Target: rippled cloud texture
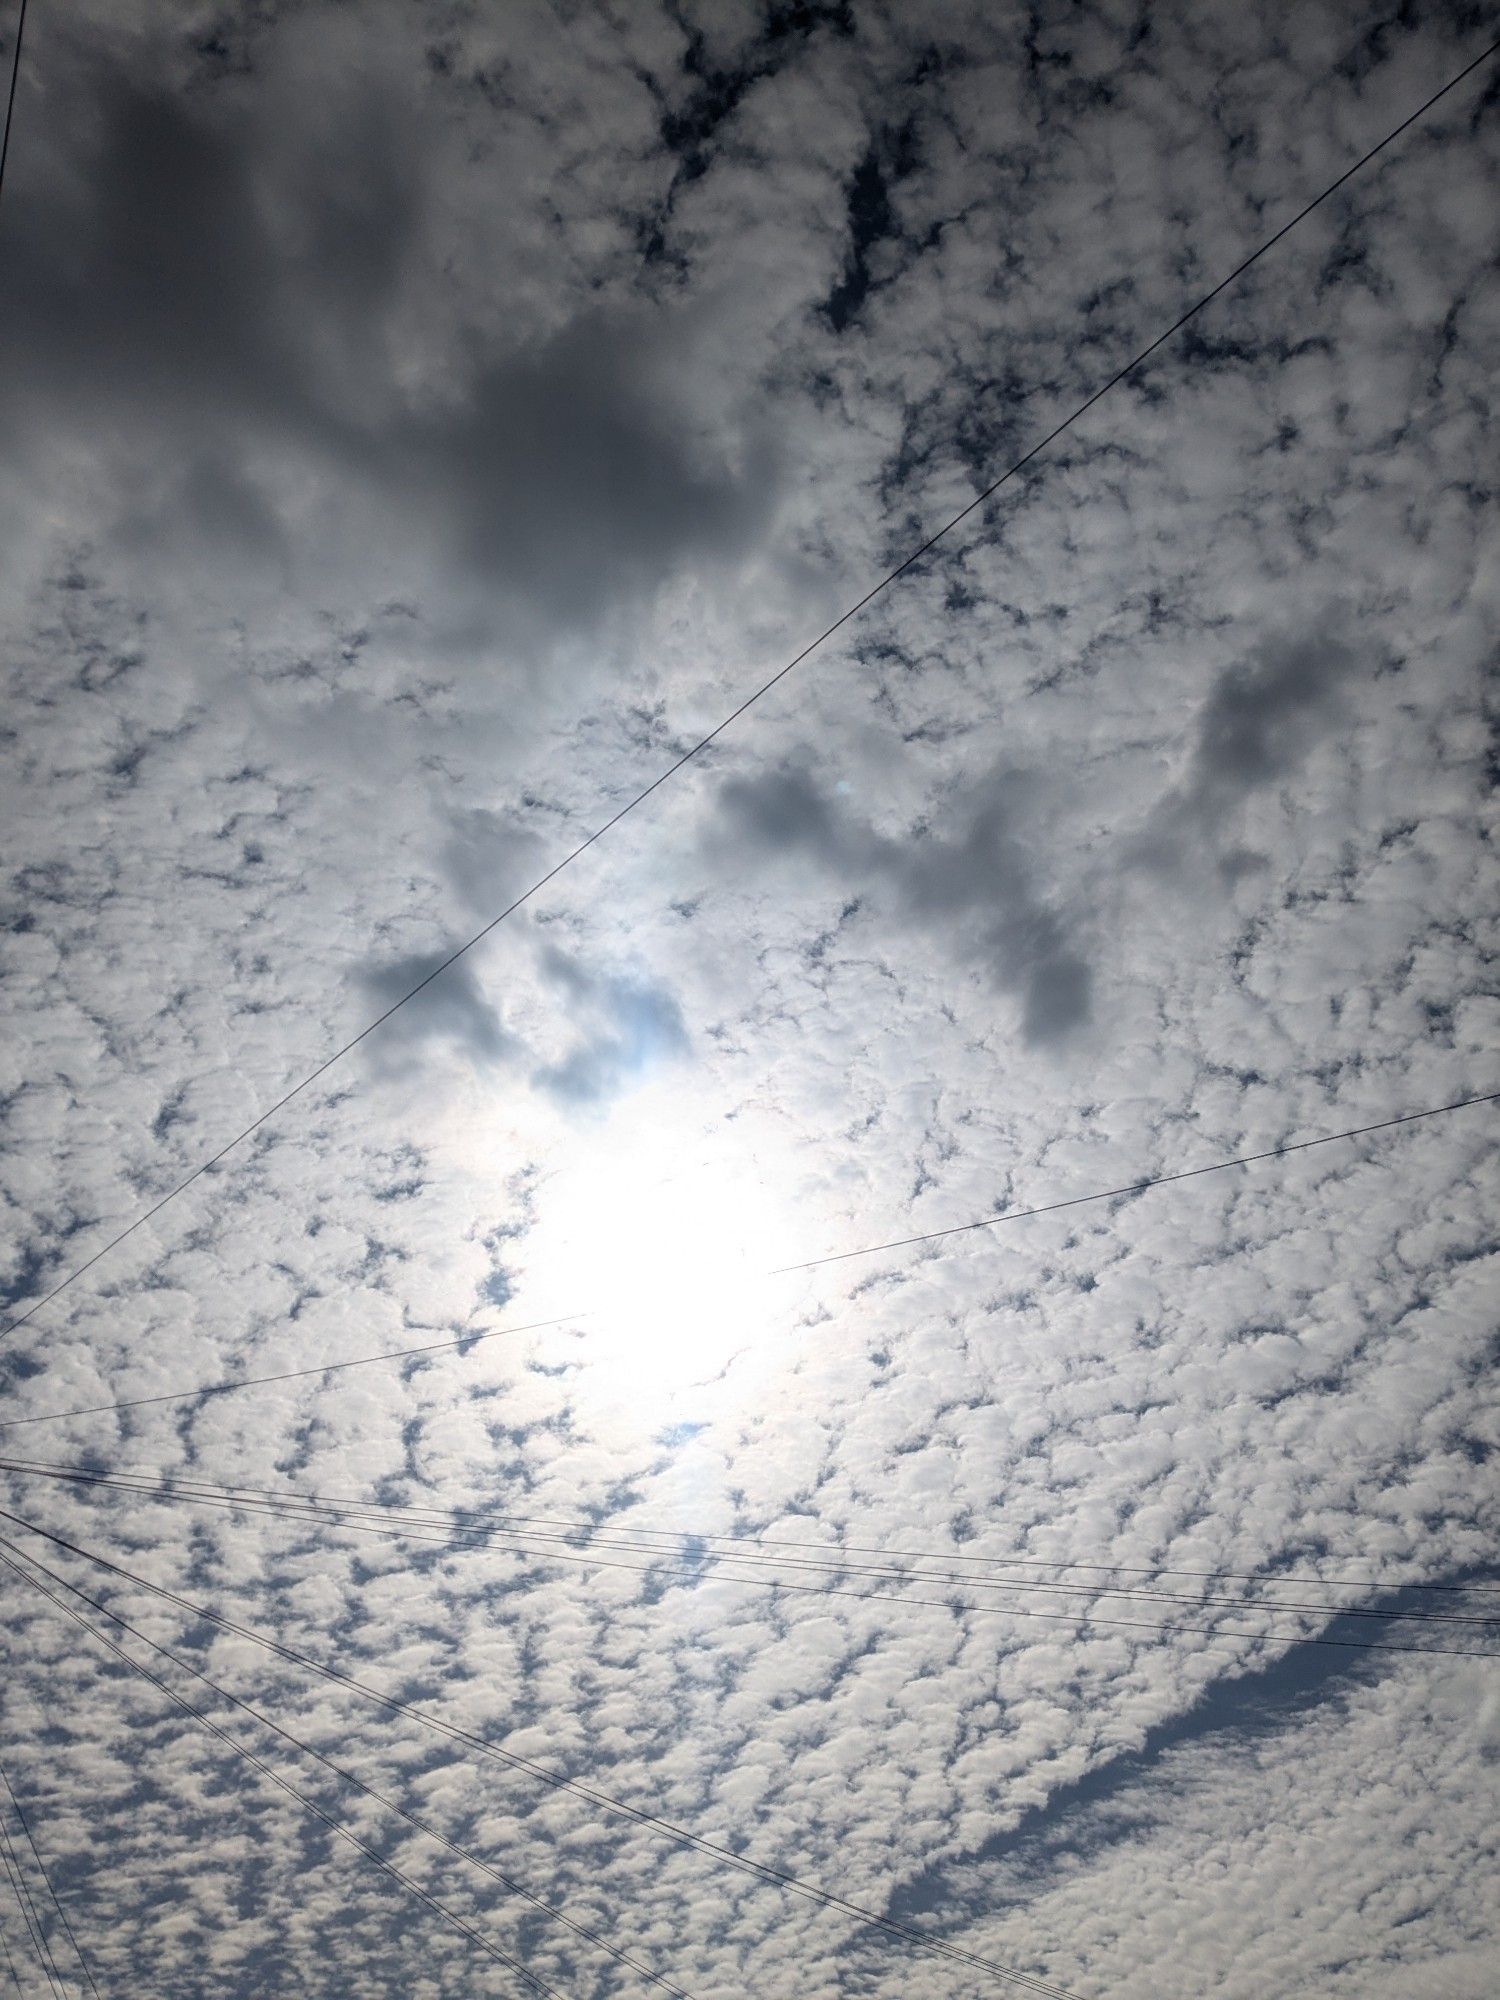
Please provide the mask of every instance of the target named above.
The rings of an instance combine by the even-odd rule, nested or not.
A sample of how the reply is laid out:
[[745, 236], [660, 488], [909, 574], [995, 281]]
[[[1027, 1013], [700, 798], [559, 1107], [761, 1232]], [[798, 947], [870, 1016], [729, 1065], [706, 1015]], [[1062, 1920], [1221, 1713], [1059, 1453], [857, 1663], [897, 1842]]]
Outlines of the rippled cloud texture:
[[[1494, 65], [1481, 69], [629, 819], [0, 1348], [1, 1419], [137, 1405], [0, 1431], [0, 1455], [615, 1529], [629, 1546], [466, 1548], [4, 1474], [9, 1511], [631, 1807], [1074, 1994], [1479, 1998], [1495, 1989], [1496, 1664], [1313, 1643], [1484, 1646], [1490, 1630], [1360, 1613], [1484, 1615], [1494, 1543], [1494, 1107], [977, 1235], [768, 1279], [768, 1270], [1496, 1089], [1492, 747], [1496, 118]], [[28, 21], [0, 224], [0, 559], [4, 644], [3, 1290], [21, 1312], [540, 877], [1485, 44], [1478, 8], [892, 5], [38, 5]], [[437, 1999], [526, 1988], [6, 1573], [2, 1759], [103, 1994]], [[993, 1975], [939, 1958], [476, 1754], [7, 1526], [26, 1550], [545, 1902], [698, 1998], [990, 1993]], [[659, 1991], [159, 1658], [161, 1677], [559, 1993]], [[705, 1536], [806, 1543], [765, 1568], [705, 1567]], [[812, 1567], [841, 1542], [867, 1570], [928, 1551], [926, 1584]], [[28, 1994], [43, 1976], [7, 1889], [3, 1929]], [[290, 1379], [213, 1398], [138, 1399], [269, 1373]], [[326, 1364], [445, 1341], [432, 1356], [324, 1375]]]

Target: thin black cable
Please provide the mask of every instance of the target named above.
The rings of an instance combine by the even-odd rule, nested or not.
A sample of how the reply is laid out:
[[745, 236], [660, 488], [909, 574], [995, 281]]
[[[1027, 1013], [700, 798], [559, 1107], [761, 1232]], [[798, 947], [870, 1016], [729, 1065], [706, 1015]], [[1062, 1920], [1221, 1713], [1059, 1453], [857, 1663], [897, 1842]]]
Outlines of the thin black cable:
[[231, 1377], [190, 1390], [169, 1392], [66, 1412], [4, 1421], [0, 1429], [37, 1422], [58, 1420], [65, 1415], [83, 1416], [229, 1394], [248, 1388], [259, 1387], [431, 1355], [441, 1352], [462, 1350], [500, 1337], [569, 1324], [583, 1315], [569, 1314], [516, 1326], [501, 1328], [399, 1350], [387, 1350], [366, 1356], [252, 1377]]
[[[1500, 1629], [1500, 1616], [1417, 1610], [1400, 1612], [1349, 1604], [1200, 1596], [1128, 1585], [1050, 1582], [1032, 1577], [1000, 1578], [877, 1566], [822, 1556], [822, 1560], [705, 1548], [701, 1555], [626, 1536], [600, 1537], [576, 1529], [550, 1533], [534, 1528], [508, 1530], [509, 1540], [491, 1528], [463, 1528], [401, 1515], [394, 1507], [378, 1510], [398, 1526], [367, 1518], [371, 1510], [313, 1505], [269, 1498], [147, 1486], [102, 1475], [71, 1474], [70, 1482], [147, 1500], [169, 1501], [316, 1527], [337, 1529], [464, 1551], [481, 1549], [551, 1561], [558, 1544], [572, 1552], [555, 1560], [590, 1564], [597, 1549], [647, 1555], [653, 1562], [635, 1573], [653, 1575], [657, 1566], [675, 1563], [675, 1572], [706, 1576], [722, 1565], [805, 1572], [829, 1577], [946, 1585], [973, 1592], [1033, 1592], [1045, 1595], [1185, 1605], [1192, 1609], [1226, 1609], [1244, 1614], [1281, 1613], [1393, 1623], [1421, 1623]], [[879, 1592], [870, 1594], [895, 1602], [927, 1602]], [[1389, 1594], [1391, 1585], [1373, 1584], [1366, 1587], [1375, 1594]], [[0, 1471], [15, 1468], [0, 1460]]]
[[28, 1936], [55, 2000], [67, 2000], [66, 1990], [49, 1948], [40, 1916], [25, 1880], [19, 1857], [7, 1828], [0, 1822], [0, 1860], [18, 1904]]
[[767, 1275], [783, 1275], [909, 1247], [1098, 1202], [1132, 1196], [1154, 1188], [1236, 1168], [1241, 1168], [1405, 1125], [1500, 1099], [1500, 1090], [1474, 1096], [1361, 1126], [1187, 1169], [1144, 1178], [1130, 1184], [1023, 1209], [1003, 1211], [971, 1221], [778, 1267]]
[[5, 1959], [16, 1993], [24, 1997], [20, 1979], [5, 1931], [5, 1927], [0, 1924], [0, 1947], [3, 1947]]
[[99, 2000], [98, 1989], [87, 1960], [79, 1944], [58, 1891], [49, 1874], [39, 1850], [20, 1800], [4, 1767], [0, 1765], [0, 1775], [40, 1875], [89, 1988]]
[[435, 965], [427, 974], [95, 1252], [0, 1331], [0, 1340], [8, 1336], [224, 1159], [506, 921], [704, 751], [787, 676], [1017, 476], [1117, 386], [1124, 381], [1312, 213], [1500, 49], [1498, 40], [1444, 84], [1247, 256], [1238, 265], [982, 491], [910, 553], [813, 640], [492, 919]]
[[379, 1515], [390, 1511], [420, 1524], [488, 1532], [492, 1527], [519, 1524], [601, 1536], [627, 1532], [635, 1537], [811, 1552], [827, 1559], [845, 1553], [872, 1555], [894, 1562], [941, 1561], [977, 1564], [991, 1570], [1014, 1568], [1088, 1572], [1109, 1575], [1173, 1576], [1208, 1581], [1376, 1591], [1480, 1595], [1500, 1590], [1500, 1581], [1476, 1580], [1463, 1584], [1431, 1582], [1407, 1576], [1356, 1579], [1292, 1572], [1197, 1570], [1162, 1564], [1086, 1563], [1057, 1558], [968, 1554], [955, 1550], [912, 1550], [843, 1541], [832, 1544], [753, 1534], [710, 1533], [694, 1528], [655, 1528], [647, 1524], [616, 1527], [582, 1516], [533, 1515], [506, 1510], [443, 1509], [375, 1501], [363, 1497], [213, 1482], [155, 1468], [95, 1466], [0, 1457], [0, 1471], [101, 1483], [136, 1482], [127, 1489], [162, 1498], [161, 1488], [204, 1491], [216, 1497], [249, 1496], [313, 1507]]
[[[11, 1557], [35, 1566], [65, 1589], [75, 1588], [55, 1572], [0, 1536], [0, 1563], [51, 1601], [101, 1645], [151, 1683], [213, 1735], [304, 1808], [468, 1938], [496, 1962], [504, 1964], [548, 2000], [566, 2000], [556, 1989], [497, 1945], [324, 1810], [161, 1678], [113, 1641]], [[148, 1639], [144, 1642], [163, 1654], [165, 1650]]]
[[17, 23], [16, 38], [7, 102], [3, 137], [0, 137], [0, 193], [2, 193], [15, 103], [22, 40], [26, 15], [27, 0], [21, 0]]
[[[710, 1551], [693, 1561], [628, 1543], [604, 1545], [608, 1548], [651, 1555], [647, 1564], [623, 1562], [597, 1554], [587, 1545], [571, 1544], [567, 1553], [554, 1545], [560, 1538], [534, 1535], [508, 1540], [489, 1535], [480, 1540], [348, 1520], [338, 1524], [347, 1531], [400, 1541], [418, 1541], [456, 1553], [489, 1551], [538, 1565], [551, 1563], [590, 1570], [607, 1569], [652, 1578], [664, 1575], [694, 1584], [719, 1580], [761, 1589], [928, 1608], [954, 1609], [1161, 1633], [1203, 1633], [1219, 1643], [1255, 1638], [1398, 1652], [1454, 1651], [1456, 1656], [1500, 1658], [1500, 1651], [1437, 1648], [1373, 1641], [1333, 1641], [1274, 1631], [1264, 1634], [1170, 1622], [1144, 1622], [1097, 1616], [1093, 1610], [1021, 1608], [1013, 1604], [961, 1603], [949, 1595], [935, 1600], [878, 1589], [853, 1591], [826, 1585], [806, 1585], [753, 1573], [759, 1570], [793, 1568], [813, 1575], [924, 1582], [972, 1591], [1004, 1591], [1087, 1598], [1093, 1605], [1110, 1598], [1188, 1604], [1191, 1608], [1226, 1609], [1246, 1615], [1284, 1612], [1291, 1615], [1375, 1620], [1386, 1624], [1409, 1621], [1491, 1628], [1500, 1620], [1422, 1612], [1397, 1614], [1366, 1607], [1262, 1603], [1220, 1599], [1194, 1599], [1132, 1587], [1046, 1583], [1032, 1578], [988, 1581], [941, 1576], [911, 1577], [900, 1572]], [[256, 1511], [250, 1503], [197, 1499], [192, 1504]], [[331, 1525], [310, 1516], [294, 1515], [302, 1525]]]
[[[1238, 1647], [1240, 1641], [1423, 1656], [1500, 1660], [1500, 1650], [1353, 1639], [1272, 1630], [1252, 1632], [1222, 1625], [1098, 1616], [1094, 1611], [960, 1603], [952, 1595], [935, 1599], [875, 1590], [856, 1590], [742, 1574], [731, 1569], [718, 1576], [703, 1566], [657, 1562], [641, 1565], [585, 1554], [573, 1555], [491, 1542], [485, 1546], [520, 1560], [596, 1570], [611, 1570], [654, 1579], [665, 1575], [694, 1586], [714, 1580], [775, 1593], [864, 1602], [890, 1602], [909, 1608], [955, 1610], [1092, 1628], [1147, 1633], [1157, 1638], [1184, 1635], [1201, 1636], [1213, 1645]], [[0, 1507], [0, 1518], [95, 1562], [211, 1620], [219, 1616], [175, 1594], [27, 1519]], [[354, 1531], [380, 1536], [391, 1531], [356, 1527]], [[464, 1544], [440, 1543], [460, 1554]], [[1248, 1614], [1255, 1608], [1274, 1612], [1273, 1607], [1239, 1607]]]
[[[235, 1706], [304, 1755], [317, 1761], [344, 1783], [367, 1796], [546, 1916], [679, 2000], [695, 2000], [688, 1991], [654, 1972], [649, 1966], [530, 1891], [483, 1858], [342, 1765], [244, 1699], [234, 1694], [193, 1663], [156, 1641], [118, 1613], [30, 1555], [24, 1557], [60, 1585], [181, 1670], [200, 1681], [225, 1702]], [[0, 1546], [15, 1555], [25, 1555], [16, 1545], [0, 1536]]]
[[[242, 1709], [264, 1725], [333, 1770], [339, 1777], [388, 1806], [423, 1832], [440, 1841], [464, 1858], [513, 1888], [510, 1881], [476, 1856], [445, 1838], [427, 1823], [415, 1817], [270, 1719], [260, 1711], [221, 1687], [204, 1673], [176, 1654], [152, 1640], [137, 1627], [36, 1558], [23, 1552], [6, 1538], [0, 1536], [0, 1550], [5, 1550], [31, 1564], [64, 1588], [185, 1671], [202, 1681], [229, 1702]], [[1002, 1969], [1004, 1976], [1032, 1990], [1055, 1996], [1057, 2000], [1073, 2000], [1062, 1989], [1028, 1974]], [[604, 1947], [634, 1969], [643, 1971], [658, 1984], [685, 2000], [693, 2000], [681, 1988], [658, 1979], [636, 1961], [604, 1943]], [[584, 1929], [581, 1934], [600, 1944], [605, 1942]], [[95, 1555], [89, 1559], [106, 1567], [114, 1567]], [[559, 1915], [550, 1906], [540, 1904], [550, 1915]], [[188, 1710], [202, 1719], [201, 1711]]]
[[[41, 1958], [36, 1936], [30, 1919], [23, 1905], [7, 1843], [0, 1843], [0, 1871], [9, 1890], [16, 1901], [31, 1950], [42, 1964], [43, 1974], [47, 1977], [45, 1963]], [[48, 1982], [53, 2000], [57, 2000], [57, 1988], [48, 1978]], [[19, 1990], [20, 1982], [18, 1976], [16, 1982]], [[12, 1971], [14, 1975], [14, 1965], [12, 1961]]]
[[586, 1800], [594, 1806], [788, 1891], [882, 1930], [928, 1952], [1051, 1995], [1054, 2000], [1073, 2000], [1061, 1988], [909, 1927], [769, 1864], [764, 1863], [536, 1762], [311, 1657], [244, 1624], [158, 1585], [117, 1563], [15, 1515], [5, 1515], [12, 1523], [118, 1576], [158, 1598], [257, 1645], [276, 1656], [437, 1733], [467, 1745], [484, 1757], [549, 1787]]
[[7, 1832], [0, 1828], [0, 1868], [17, 1903], [29, 1943], [47, 1981], [53, 2000], [68, 2000], [48, 1965], [44, 1943], [38, 1931], [26, 1898], [26, 1893], [19, 1871], [19, 1862]]
[[[1141, 1179], [1131, 1183], [1024, 1209], [1009, 1210], [945, 1228], [814, 1258], [801, 1263], [769, 1268], [762, 1276], [778, 1276], [981, 1230], [1078, 1206], [1110, 1201], [1176, 1182], [1240, 1168], [1500, 1100], [1500, 1091], [1494, 1091], [1251, 1154], [1210, 1162], [1198, 1167]], [[607, 1312], [607, 1306], [596, 1306], [542, 1320], [406, 1350], [396, 1350], [303, 1369], [229, 1379], [206, 1385], [148, 1396], [0, 1420], [0, 1430], [233, 1393], [245, 1389], [462, 1348], [503, 1336], [572, 1323]]]
[[23, 1903], [23, 1913], [51, 1991], [62, 2000], [68, 2000], [68, 1989], [51, 1947], [38, 1905], [27, 1882], [20, 1854], [7, 1828], [0, 1827], [7, 1867], [19, 1900]]

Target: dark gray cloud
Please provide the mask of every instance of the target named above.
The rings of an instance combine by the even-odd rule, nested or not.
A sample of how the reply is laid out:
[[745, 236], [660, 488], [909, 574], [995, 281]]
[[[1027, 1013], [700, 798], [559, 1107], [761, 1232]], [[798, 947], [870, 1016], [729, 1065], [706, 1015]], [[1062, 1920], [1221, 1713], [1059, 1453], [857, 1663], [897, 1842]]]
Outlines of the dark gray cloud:
[[667, 989], [644, 978], [601, 975], [554, 947], [543, 953], [542, 970], [548, 987], [565, 1002], [570, 1022], [580, 1029], [565, 1054], [533, 1071], [533, 1083], [563, 1106], [598, 1107], [664, 1063], [687, 1054], [691, 1043], [678, 1001]]
[[1325, 618], [1307, 632], [1269, 636], [1251, 657], [1237, 660], [1218, 675], [1196, 718], [1190, 756], [1182, 782], [1160, 802], [1134, 852], [1154, 868], [1170, 873], [1195, 868], [1209, 855], [1228, 878], [1267, 865], [1267, 856], [1242, 844], [1239, 814], [1244, 802], [1296, 776], [1320, 742], [1348, 716], [1344, 690], [1362, 664], [1368, 675], [1385, 663], [1377, 656], [1374, 667], [1334, 632], [1332, 621]]
[[690, 413], [674, 405], [672, 365], [688, 362], [682, 333], [659, 308], [588, 314], [536, 346], [483, 363], [446, 410], [403, 418], [395, 433], [387, 476], [431, 515], [446, 512], [462, 559], [476, 580], [523, 595], [550, 630], [590, 624], [606, 610], [647, 592], [680, 565], [727, 561], [751, 546], [766, 523], [775, 469], [768, 445], [751, 438], [733, 462], [719, 439], [692, 435]]
[[1201, 711], [1187, 795], [1203, 811], [1213, 799], [1232, 801], [1297, 770], [1318, 736], [1338, 718], [1340, 687], [1356, 663], [1349, 647], [1325, 630], [1265, 645], [1257, 658], [1239, 662], [1222, 674]]
[[948, 833], [922, 827], [903, 839], [883, 834], [823, 788], [805, 762], [756, 777], [736, 777], [722, 786], [709, 839], [722, 856], [743, 857], [747, 850], [784, 862], [806, 862], [833, 879], [847, 898], [881, 893], [892, 899], [902, 919], [937, 940], [958, 962], [977, 963], [996, 989], [1019, 998], [1023, 1035], [1032, 1046], [1064, 1041], [1090, 1019], [1092, 974], [1081, 947], [1081, 925], [1044, 898], [1037, 886], [1034, 863], [1021, 836], [1033, 781], [1001, 768], [969, 790], [948, 817], [957, 827]]
[[425, 103], [411, 76], [397, 89], [370, 63], [352, 79], [311, 78], [299, 89], [280, 71], [259, 94], [200, 55], [170, 87], [158, 72], [184, 63], [168, 40], [153, 46], [154, 63], [56, 23], [44, 30], [37, 56], [48, 63], [49, 127], [18, 157], [0, 242], [16, 306], [0, 332], [0, 421], [35, 478], [56, 478], [59, 457], [89, 460], [95, 500], [114, 507], [107, 543], [137, 575], [201, 587], [193, 561], [213, 563], [211, 590], [233, 606], [280, 588], [347, 605], [352, 573], [378, 563], [390, 595], [410, 595], [440, 632], [542, 650], [638, 604], [683, 569], [741, 562], [766, 532], [780, 475], [770, 434], [738, 421], [699, 367], [693, 315], [629, 292], [521, 313], [483, 287], [458, 288], [443, 268], [436, 164], [413, 137]]
[[[425, 1045], [447, 1043], [471, 1059], [489, 1066], [513, 1057], [521, 1046], [503, 1022], [499, 1009], [484, 992], [471, 965], [461, 962], [416, 994], [389, 1023], [392, 1032], [371, 1050], [376, 1061], [386, 1066], [396, 1061], [408, 1069], [419, 1060]], [[431, 972], [438, 957], [413, 954], [390, 960], [367, 974], [363, 982], [373, 1012], [381, 1012], [397, 1003]]]
[[467, 910], [489, 919], [544, 871], [546, 850], [538, 834], [515, 815], [503, 816], [488, 808], [473, 807], [450, 815], [450, 829], [441, 854], [444, 872], [460, 895]]
[[[679, 1003], [667, 987], [639, 975], [601, 973], [552, 945], [539, 954], [541, 1011], [530, 1022], [535, 1043], [561, 1051], [540, 1061], [536, 1045], [507, 1025], [499, 1006], [486, 992], [474, 964], [464, 960], [424, 988], [401, 1009], [370, 1054], [384, 1072], [415, 1080], [420, 1064], [444, 1047], [483, 1072], [520, 1066], [534, 1088], [564, 1109], [601, 1109], [689, 1050], [690, 1040]], [[403, 998], [431, 969], [436, 958], [408, 954], [365, 976], [364, 986], [374, 1013]]]

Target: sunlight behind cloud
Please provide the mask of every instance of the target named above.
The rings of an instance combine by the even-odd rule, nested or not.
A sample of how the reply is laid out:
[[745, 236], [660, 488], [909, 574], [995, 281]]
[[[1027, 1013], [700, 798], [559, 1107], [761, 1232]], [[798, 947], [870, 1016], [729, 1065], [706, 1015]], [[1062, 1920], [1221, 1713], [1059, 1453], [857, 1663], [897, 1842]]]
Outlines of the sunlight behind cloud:
[[528, 1292], [536, 1299], [576, 1300], [580, 1310], [580, 1393], [586, 1404], [619, 1410], [647, 1428], [677, 1409], [683, 1397], [720, 1380], [749, 1348], [763, 1365], [767, 1345], [783, 1345], [793, 1332], [795, 1282], [770, 1276], [770, 1267], [786, 1261], [793, 1238], [791, 1216], [763, 1164], [722, 1144], [695, 1143], [648, 1113], [593, 1147], [590, 1156], [550, 1185], [528, 1240]]
[[1493, 774], [1497, 48], [1471, 6], [743, 4], [453, 6], [452, 0], [46, 0], [0, 7], [0, 90], [13, 98], [0, 202], [0, 1019], [0, 1488], [23, 1579], [1, 1564], [0, 1931], [22, 1994], [388, 2000], [516, 1993], [957, 2000], [1012, 1992], [1233, 2000], [1479, 2000], [1495, 1980], [1493, 1601], [1497, 1144]]

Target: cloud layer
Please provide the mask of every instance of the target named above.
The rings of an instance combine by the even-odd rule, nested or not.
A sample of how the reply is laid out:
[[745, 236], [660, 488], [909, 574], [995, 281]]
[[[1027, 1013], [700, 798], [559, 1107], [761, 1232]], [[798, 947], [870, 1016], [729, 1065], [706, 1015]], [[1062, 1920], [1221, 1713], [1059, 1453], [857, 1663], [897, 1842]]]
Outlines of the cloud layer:
[[[877, 1550], [1117, 1566], [1161, 1598], [1099, 1597], [1100, 1570], [1021, 1571], [1058, 1593], [833, 1582], [785, 1561], [757, 1575], [438, 1548], [5, 1476], [10, 1509], [634, 1806], [1077, 1993], [1481, 1995], [1493, 1985], [1495, 1925], [1477, 1895], [1494, 1819], [1491, 1666], [1312, 1645], [1484, 1631], [1351, 1615], [1492, 1603], [1494, 1156], [1490, 1110], [904, 1253], [768, 1281], [767, 1269], [1494, 1089], [1490, 495], [1495, 79], [1481, 72], [647, 803], [327, 1076], [4, 1345], [4, 1420], [284, 1371], [276, 1385], [0, 1433], [10, 1453], [452, 1508]], [[33, 10], [0, 222], [0, 574], [5, 616], [4, 1281], [21, 1310], [542, 875], [1483, 44], [1473, 12], [934, 6], [297, 7]], [[516, 1985], [7, 1578], [4, 1760], [104, 1992], [442, 1997]], [[494, 1765], [60, 1556], [57, 1567], [320, 1748], [697, 1996], [980, 1993], [994, 1985]], [[647, 1991], [631, 1974], [224, 1709], [215, 1719], [567, 1994]], [[1364, 1586], [1250, 1590], [1176, 1573], [1281, 1571]], [[461, 1349], [324, 1376], [294, 1371], [445, 1340]]]

